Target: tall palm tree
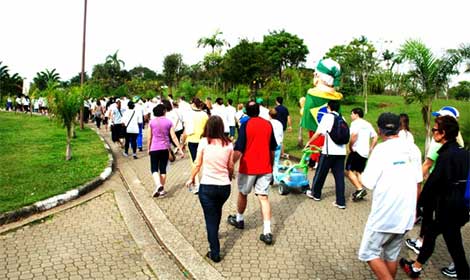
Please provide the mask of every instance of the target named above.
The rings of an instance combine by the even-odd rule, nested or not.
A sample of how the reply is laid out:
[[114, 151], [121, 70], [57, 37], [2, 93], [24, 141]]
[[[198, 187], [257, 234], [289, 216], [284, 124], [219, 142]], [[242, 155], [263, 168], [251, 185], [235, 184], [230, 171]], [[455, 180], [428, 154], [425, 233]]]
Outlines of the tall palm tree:
[[398, 56], [402, 60], [411, 64], [412, 68], [409, 73], [409, 77], [407, 89], [411, 94], [408, 98], [409, 102], [418, 101], [422, 106], [421, 111], [427, 134], [425, 145], [426, 153], [428, 149], [431, 137], [431, 116], [433, 100], [441, 93], [445, 92], [448, 86], [451, 76], [458, 73], [457, 66], [470, 57], [470, 47], [465, 45], [456, 50], [449, 50], [441, 57], [436, 57], [428, 47], [418, 40], [408, 40], [401, 46]]
[[47, 69], [43, 71], [37, 73], [35, 78], [33, 78], [33, 81], [36, 86], [39, 90], [45, 90], [47, 87], [49, 83], [57, 83], [60, 81], [60, 77], [59, 73], [57, 73], [55, 68], [51, 70]]
[[118, 51], [120, 50], [117, 50], [114, 54], [110, 55], [107, 56], [105, 64], [107, 64], [112, 66], [116, 68], [118, 72], [121, 70], [121, 63], [123, 68], [125, 66], [125, 62], [122, 60], [118, 58]]
[[225, 45], [229, 46], [229, 44], [226, 40], [219, 38], [218, 37], [218, 36], [224, 34], [218, 29], [217, 29], [214, 34], [209, 37], [203, 37], [199, 39], [197, 43], [197, 47], [201, 47], [199, 46], [205, 47], [210, 46], [212, 50], [211, 53], [214, 53], [215, 49], [215, 48], [219, 48]]

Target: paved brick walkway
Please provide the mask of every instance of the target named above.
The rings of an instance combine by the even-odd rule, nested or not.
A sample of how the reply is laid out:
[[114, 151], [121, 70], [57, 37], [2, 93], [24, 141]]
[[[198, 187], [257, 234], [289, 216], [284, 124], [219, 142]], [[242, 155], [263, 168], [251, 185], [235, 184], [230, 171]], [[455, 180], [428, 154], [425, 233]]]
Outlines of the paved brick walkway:
[[[367, 265], [357, 260], [357, 252], [370, 206], [370, 193], [363, 202], [356, 203], [348, 202], [346, 210], [340, 210], [332, 206], [334, 199], [334, 189], [332, 179], [328, 177], [321, 202], [315, 202], [300, 194], [279, 195], [276, 188], [272, 188], [270, 198], [273, 211], [273, 232], [276, 240], [273, 246], [267, 246], [258, 239], [263, 227], [257, 198], [253, 195], [249, 196], [247, 210], [245, 214], [245, 230], [239, 230], [227, 225], [225, 218], [236, 212], [237, 185], [232, 185], [232, 195], [224, 206], [220, 234], [223, 261], [217, 264], [209, 263], [227, 279], [374, 279], [373, 275]], [[155, 251], [141, 250], [155, 245], [146, 246], [142, 236], [136, 238], [136, 231], [147, 234], [145, 226], [140, 225], [133, 229], [119, 202], [119, 209], [114, 195], [108, 192], [83, 204], [56, 214], [42, 223], [32, 224], [0, 235], [0, 279], [150, 279], [161, 278], [172, 279], [183, 278], [180, 270], [173, 268], [163, 271], [158, 268], [175, 266]], [[200, 255], [204, 256], [208, 249], [204, 219], [198, 197], [186, 190], [183, 185], [189, 176], [190, 164], [187, 158], [175, 162], [170, 167], [166, 188], [169, 194], [166, 198], [150, 200], [150, 205], [157, 204], [167, 218]], [[143, 192], [150, 197], [153, 189], [148, 156], [143, 151], [136, 160], [118, 155], [118, 165], [132, 169], [137, 178], [125, 178], [129, 183], [138, 180], [143, 183]], [[422, 279], [446, 279], [438, 270], [449, 263], [450, 259], [441, 236], [437, 243], [435, 253], [425, 268]], [[463, 228], [465, 247], [470, 251], [470, 226]], [[400, 255], [415, 258], [414, 253], [404, 247]], [[400, 270], [396, 279], [407, 279]], [[352, 188], [348, 184], [347, 195], [351, 194]], [[414, 237], [417, 229], [408, 234]], [[115, 151], [120, 150], [113, 146]]]
[[[279, 195], [276, 188], [272, 188], [270, 198], [273, 211], [273, 231], [276, 243], [272, 246], [267, 246], [258, 240], [262, 229], [262, 220], [257, 199], [253, 194], [249, 196], [248, 205], [245, 215], [245, 230], [238, 230], [228, 225], [225, 220], [228, 215], [236, 212], [237, 189], [234, 183], [232, 187], [232, 194], [223, 209], [223, 219], [220, 230], [222, 262], [212, 265], [228, 279], [373, 279], [374, 277], [368, 266], [357, 259], [357, 253], [366, 220], [369, 213], [371, 194], [363, 201], [356, 203], [348, 202], [346, 210], [341, 210], [331, 205], [335, 199], [334, 184], [330, 175], [324, 189], [322, 200], [318, 203], [299, 194]], [[166, 198], [154, 200], [168, 218], [200, 254], [204, 255], [208, 249], [204, 220], [201, 207], [197, 196], [187, 191], [183, 186], [189, 175], [190, 167], [187, 157], [172, 164], [169, 171], [166, 188], [169, 194]], [[447, 252], [443, 240], [439, 237], [435, 253], [426, 267], [422, 279], [445, 279], [438, 270], [449, 263], [450, 257]], [[153, 189], [153, 184], [149, 169], [149, 157], [142, 154], [138, 160], [128, 159], [127, 163], [133, 167], [139, 178], [145, 185], [150, 196]], [[470, 251], [470, 229], [467, 225], [463, 231], [466, 246]], [[415, 254], [403, 246], [402, 256], [415, 258]], [[400, 270], [396, 279], [406, 279], [405, 275]], [[347, 196], [351, 195], [352, 187], [347, 184]], [[417, 229], [408, 234], [414, 237]], [[309, 177], [312, 178], [314, 172], [310, 172]]]
[[108, 192], [86, 203], [57, 214], [41, 223], [31, 224], [14, 231], [0, 235], [0, 279], [157, 279], [148, 267], [140, 251], [128, 231], [117, 207], [113, 194]]

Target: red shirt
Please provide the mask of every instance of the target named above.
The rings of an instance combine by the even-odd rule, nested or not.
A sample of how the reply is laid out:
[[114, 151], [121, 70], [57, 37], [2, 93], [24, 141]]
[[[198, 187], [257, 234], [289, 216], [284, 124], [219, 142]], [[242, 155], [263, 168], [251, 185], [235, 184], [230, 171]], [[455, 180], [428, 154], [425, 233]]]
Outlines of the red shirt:
[[240, 126], [239, 136], [235, 144], [234, 150], [242, 152], [242, 156], [240, 160], [239, 173], [250, 175], [259, 175], [272, 173], [272, 164], [271, 151], [275, 150], [277, 146], [271, 123], [263, 118], [257, 117], [253, 117]]

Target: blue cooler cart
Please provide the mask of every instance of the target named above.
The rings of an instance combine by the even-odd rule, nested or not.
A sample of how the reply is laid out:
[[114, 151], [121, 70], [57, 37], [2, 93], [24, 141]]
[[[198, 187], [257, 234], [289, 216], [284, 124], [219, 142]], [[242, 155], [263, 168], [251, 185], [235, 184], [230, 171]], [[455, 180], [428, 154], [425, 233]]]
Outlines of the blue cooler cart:
[[273, 176], [274, 184], [278, 185], [278, 190], [280, 195], [286, 195], [292, 191], [296, 191], [300, 193], [305, 192], [309, 188], [308, 169], [308, 164], [311, 154], [320, 152], [320, 148], [313, 146], [314, 149], [308, 148], [303, 149], [303, 153], [300, 161], [298, 164], [292, 165], [289, 161], [285, 161], [284, 164], [280, 164], [279, 162], [275, 163], [273, 170]]

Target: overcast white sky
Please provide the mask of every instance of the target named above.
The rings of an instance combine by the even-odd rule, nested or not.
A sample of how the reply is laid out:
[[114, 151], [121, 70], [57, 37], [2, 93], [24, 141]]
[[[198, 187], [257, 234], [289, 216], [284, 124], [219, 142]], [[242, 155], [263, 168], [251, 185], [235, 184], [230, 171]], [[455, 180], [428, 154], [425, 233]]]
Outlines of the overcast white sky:
[[[90, 75], [93, 65], [104, 62], [107, 55], [119, 50], [119, 58], [125, 61], [125, 68], [129, 70], [140, 64], [161, 73], [163, 57], [172, 53], [182, 53], [185, 64], [193, 64], [201, 60], [210, 49], [197, 48], [197, 39], [212, 35], [217, 28], [224, 32], [222, 36], [234, 47], [241, 38], [259, 41], [270, 31], [283, 29], [302, 38], [310, 51], [306, 65], [311, 68], [333, 45], [346, 44], [354, 38], [364, 35], [372, 41], [392, 41], [392, 43], [376, 44], [378, 48], [394, 50], [408, 38], [420, 39], [437, 54], [448, 48], [456, 48], [462, 43], [470, 43], [470, 33], [468, 29], [468, 12], [470, 8], [470, 0], [439, 1], [405, 0], [384, 1], [378, 0], [336, 0], [326, 1], [304, 0], [248, 0], [228, 1], [218, 0], [88, 0], [87, 42], [86, 53], [86, 70]], [[81, 56], [84, 0], [0, 0], [0, 60], [9, 67], [11, 73], [17, 73], [31, 81], [36, 72], [56, 68], [62, 79], [69, 79], [81, 71]]]

